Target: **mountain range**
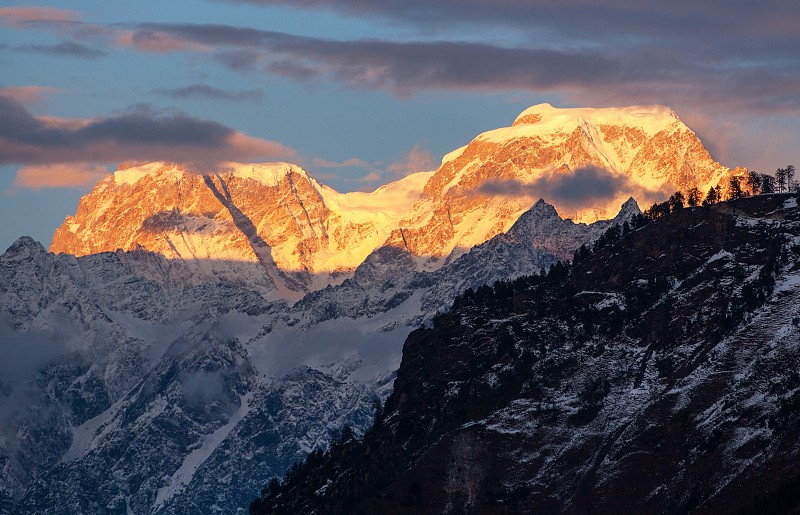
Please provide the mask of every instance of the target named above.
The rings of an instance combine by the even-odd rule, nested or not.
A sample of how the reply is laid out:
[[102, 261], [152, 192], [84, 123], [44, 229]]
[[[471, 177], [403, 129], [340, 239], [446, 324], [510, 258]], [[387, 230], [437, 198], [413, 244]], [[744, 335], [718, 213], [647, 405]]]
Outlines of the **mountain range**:
[[545, 104], [526, 109], [511, 127], [489, 131], [445, 157], [439, 170], [414, 174], [369, 193], [339, 193], [317, 182], [308, 172], [292, 164], [222, 164], [212, 169], [172, 163], [128, 164], [99, 182], [55, 233], [49, 252], [31, 238], [20, 238], [0, 258], [0, 313], [4, 362], [0, 368], [0, 513], [242, 513], [266, 482], [315, 449], [324, 449], [345, 425], [360, 437], [373, 421], [375, 406], [392, 393], [404, 341], [413, 329], [432, 324], [463, 291], [532, 274], [562, 261], [640, 213], [636, 199], [647, 201], [675, 190], [705, 189], [741, 172], [715, 164], [694, 133], [667, 107], [653, 106], [611, 109], [557, 109]]
[[[68, 217], [55, 234], [49, 251], [80, 256], [106, 251], [143, 249], [189, 263], [198, 275], [258, 285], [269, 298], [296, 301], [305, 293], [343, 282], [378, 248], [395, 247], [412, 257], [414, 271], [432, 271], [507, 229], [540, 198], [545, 198], [565, 218], [586, 223], [614, 217], [622, 203], [632, 196], [643, 203], [695, 187], [705, 190], [726, 180], [733, 172], [714, 161], [695, 134], [668, 108], [661, 106], [595, 109], [558, 109], [544, 103], [527, 109], [508, 127], [482, 133], [466, 146], [446, 155], [437, 171], [413, 174], [369, 193], [339, 193], [319, 183], [296, 165], [281, 163], [259, 165], [226, 163], [211, 171], [181, 164], [155, 163], [123, 166], [82, 199], [75, 215]], [[229, 269], [214, 262], [225, 262]]]

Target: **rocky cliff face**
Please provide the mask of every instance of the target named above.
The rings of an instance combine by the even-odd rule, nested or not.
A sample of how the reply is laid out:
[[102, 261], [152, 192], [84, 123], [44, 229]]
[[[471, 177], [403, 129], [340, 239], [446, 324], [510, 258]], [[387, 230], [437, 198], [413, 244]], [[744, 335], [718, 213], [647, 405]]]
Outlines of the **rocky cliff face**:
[[776, 195], [750, 198], [706, 208], [683, 209], [625, 234], [608, 237], [594, 252], [581, 254], [571, 266], [554, 268], [549, 274], [460, 298], [454, 310], [437, 318], [432, 328], [414, 331], [406, 342], [394, 389], [375, 425], [362, 439], [345, 440], [323, 457], [316, 457], [252, 505], [252, 513], [392, 513], [649, 512], [758, 513], [795, 511], [800, 507], [798, 457], [800, 330], [800, 214], [795, 197]]

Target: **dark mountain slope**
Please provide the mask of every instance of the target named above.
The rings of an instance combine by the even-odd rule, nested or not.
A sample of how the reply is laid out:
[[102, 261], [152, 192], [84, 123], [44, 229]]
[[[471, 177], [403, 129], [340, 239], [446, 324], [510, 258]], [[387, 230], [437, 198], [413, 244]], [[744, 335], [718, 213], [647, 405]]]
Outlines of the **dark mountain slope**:
[[702, 512], [725, 512], [800, 509], [800, 379], [800, 220], [796, 200], [784, 194], [743, 199], [706, 208], [681, 209], [624, 235], [608, 233], [594, 252], [579, 252], [573, 266], [557, 266], [545, 277], [527, 278], [460, 296], [451, 313], [438, 317], [432, 328], [414, 331], [406, 342], [393, 393], [362, 442], [347, 438], [323, 457], [319, 452], [304, 466], [293, 470], [280, 488], [273, 487], [251, 506], [252, 513], [339, 513]]

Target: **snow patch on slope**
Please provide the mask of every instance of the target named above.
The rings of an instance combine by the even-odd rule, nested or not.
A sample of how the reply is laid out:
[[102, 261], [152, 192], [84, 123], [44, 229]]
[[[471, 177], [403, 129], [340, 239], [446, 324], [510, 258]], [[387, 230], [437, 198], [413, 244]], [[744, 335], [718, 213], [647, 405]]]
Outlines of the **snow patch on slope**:
[[225, 425], [201, 439], [201, 445], [190, 453], [186, 455], [181, 466], [172, 476], [168, 485], [158, 490], [153, 506], [153, 511], [155, 511], [188, 485], [191, 481], [195, 473], [206, 460], [210, 457], [213, 452], [225, 439], [231, 431], [249, 412], [253, 391], [250, 391], [241, 398], [239, 409], [234, 413]]
[[376, 217], [385, 223], [398, 221], [409, 212], [415, 201], [419, 199], [423, 188], [434, 172], [419, 172], [380, 187], [372, 192], [356, 192], [340, 193], [327, 186], [322, 186], [321, 191], [324, 201], [331, 211], [354, 223], [363, 223], [375, 220]]

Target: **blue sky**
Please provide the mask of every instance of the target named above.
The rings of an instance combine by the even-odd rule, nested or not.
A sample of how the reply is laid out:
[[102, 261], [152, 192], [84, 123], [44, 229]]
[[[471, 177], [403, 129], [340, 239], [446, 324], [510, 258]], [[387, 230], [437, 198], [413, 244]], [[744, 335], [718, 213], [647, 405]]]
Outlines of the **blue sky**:
[[443, 155], [486, 130], [509, 124], [526, 106], [542, 102], [563, 106], [604, 106], [659, 103], [669, 105], [700, 135], [716, 159], [729, 166], [745, 166], [767, 172], [794, 161], [800, 132], [800, 11], [797, 2], [726, 0], [661, 2], [565, 0], [558, 2], [502, 0], [461, 0], [377, 2], [369, 0], [198, 0], [119, 2], [77, 0], [0, 6], [0, 218], [0, 247], [5, 248], [19, 236], [28, 234], [48, 245], [53, 231], [95, 181], [122, 160], [181, 159], [286, 160], [301, 164], [322, 182], [341, 190], [371, 189], [413, 171], [435, 167]]

